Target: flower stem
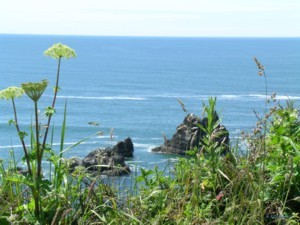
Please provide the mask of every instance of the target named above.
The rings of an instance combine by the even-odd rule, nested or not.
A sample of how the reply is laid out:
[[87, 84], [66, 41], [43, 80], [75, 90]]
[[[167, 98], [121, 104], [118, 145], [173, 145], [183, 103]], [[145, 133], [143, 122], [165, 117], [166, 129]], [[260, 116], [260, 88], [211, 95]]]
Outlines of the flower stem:
[[58, 62], [57, 75], [55, 88], [53, 101], [52, 106], [52, 108], [54, 108], [56, 100], [58, 90], [59, 86], [58, 87], [59, 82], [60, 68], [61, 61], [61, 57], [59, 57]]
[[[54, 95], [52, 104], [52, 108], [56, 107], [55, 106], [57, 95], [58, 90], [59, 86], [58, 87], [59, 82], [60, 68], [61, 61], [61, 57], [59, 57], [58, 60], [57, 74], [56, 79], [56, 83], [54, 91]], [[44, 149], [46, 144], [47, 137], [49, 130], [51, 120], [52, 116], [53, 115], [49, 115], [47, 123], [45, 132], [43, 141], [42, 145], [42, 149]]]
[[36, 152], [38, 163], [37, 171], [37, 175], [36, 175], [39, 180], [41, 177], [41, 166], [42, 156], [40, 148], [39, 135], [39, 127], [38, 114], [38, 110], [37, 103], [36, 100], [34, 103], [35, 107], [35, 120], [36, 136]]
[[37, 101], [34, 102], [35, 110], [35, 118], [36, 136], [36, 148], [37, 164], [36, 183], [36, 187], [35, 194], [33, 195], [35, 203], [35, 215], [38, 219], [40, 216], [40, 183], [42, 175], [41, 176], [42, 153], [40, 149], [39, 134], [39, 127], [38, 112]]
[[[31, 165], [30, 162], [28, 152], [25, 144], [24, 139], [19, 136], [23, 149], [24, 152], [27, 165], [28, 172], [31, 177], [32, 175]], [[16, 128], [18, 133], [20, 133], [21, 132], [19, 127], [18, 122], [16, 107], [15, 105], [14, 98], [12, 98], [13, 109], [14, 113], [15, 126]]]

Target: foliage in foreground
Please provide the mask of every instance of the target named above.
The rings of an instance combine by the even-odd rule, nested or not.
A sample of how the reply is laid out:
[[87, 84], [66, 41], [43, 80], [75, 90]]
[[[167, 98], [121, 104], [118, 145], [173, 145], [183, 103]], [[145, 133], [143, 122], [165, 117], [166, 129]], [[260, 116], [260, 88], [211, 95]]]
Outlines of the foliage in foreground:
[[[229, 147], [215, 141], [222, 134], [215, 131], [220, 122], [215, 116], [216, 110], [216, 99], [210, 97], [208, 105], [204, 105], [204, 115], [208, 122], [206, 127], [198, 126], [207, 134], [201, 141], [201, 149], [196, 148], [189, 151], [189, 155], [180, 159], [174, 166], [172, 176], [168, 176], [162, 171], [141, 169], [141, 175], [136, 178], [136, 183], [125, 197], [118, 195], [114, 187], [104, 184], [101, 177], [90, 177], [86, 171], [79, 169], [70, 174], [67, 161], [63, 159], [63, 147], [66, 124], [66, 108], [62, 126], [60, 152], [57, 154], [46, 141], [51, 119], [55, 111], [55, 102], [57, 94], [61, 54], [67, 49], [66, 58], [75, 55], [64, 46], [61, 50], [47, 52], [53, 57], [59, 59], [57, 79], [52, 105], [45, 110], [48, 121], [46, 131], [41, 135], [42, 130], [37, 112], [37, 103], [48, 83], [44, 81], [37, 83], [24, 83], [21, 88], [16, 87], [10, 88], [0, 94], [4, 98], [12, 100], [14, 111], [14, 119], [9, 122], [15, 126], [24, 151], [24, 162], [27, 167], [27, 173], [22, 173], [18, 171], [13, 151], [11, 151], [11, 160], [7, 166], [0, 160], [0, 224], [137, 224], [262, 224], [300, 224], [300, 129], [299, 112], [289, 100], [284, 107], [278, 103], [262, 116], [258, 118], [257, 126], [251, 134], [243, 134], [242, 141], [238, 145], [230, 147], [230, 151], [223, 152]], [[25, 143], [27, 133], [23, 132], [18, 125], [18, 121], [14, 99], [21, 96], [25, 92], [32, 99], [35, 106], [35, 122], [30, 129], [30, 149]], [[54, 169], [49, 177], [43, 177], [41, 167], [43, 160], [49, 160]], [[264, 75], [264, 69], [260, 63], [256, 61], [260, 70], [260, 75]], [[38, 141], [42, 135], [43, 141]], [[276, 101], [273, 95], [272, 100]]]

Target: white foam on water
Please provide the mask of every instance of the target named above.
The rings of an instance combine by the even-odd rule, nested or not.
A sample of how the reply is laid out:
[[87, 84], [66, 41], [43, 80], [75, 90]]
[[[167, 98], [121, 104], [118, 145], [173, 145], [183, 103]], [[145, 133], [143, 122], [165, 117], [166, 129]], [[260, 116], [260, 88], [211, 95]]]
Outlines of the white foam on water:
[[[267, 95], [263, 94], [233, 94], [211, 95], [193, 95], [171, 94], [167, 93], [165, 94], [152, 95], [142, 96], [64, 96], [60, 95], [56, 97], [58, 98], [77, 99], [98, 100], [124, 100], [139, 101], [143, 101], [147, 100], [151, 98], [173, 98], [186, 99], [184, 98], [200, 99], [205, 100], [212, 96], [216, 96], [218, 100], [242, 100], [249, 99], [249, 97], [253, 99], [257, 98], [258, 99], [265, 99]], [[289, 100], [287, 99], [295, 100], [299, 100], [300, 96], [292, 96], [278, 95], [277, 94], [276, 99], [281, 100]], [[52, 97], [53, 96], [47, 95], [44, 96], [48, 97]], [[268, 98], [270, 97], [269, 95]]]
[[238, 100], [244, 97], [241, 95], [220, 95], [216, 97], [218, 98], [216, 99], [223, 100]]
[[134, 147], [136, 148], [140, 148], [147, 149], [147, 151], [151, 152], [151, 149], [156, 147], [156, 145], [150, 144], [135, 143], [133, 143]]
[[[111, 139], [111, 136], [109, 135], [99, 135], [94, 138], [101, 139]], [[114, 139], [117, 139], [119, 137], [114, 135], [114, 137], [113, 135]]]
[[277, 98], [275, 99], [282, 100], [299, 100], [300, 98], [300, 96], [286, 96], [280, 95], [275, 97]]
[[152, 140], [163, 140], [162, 136], [161, 138], [149, 138]]
[[169, 158], [161, 160], [160, 162], [177, 162], [179, 160], [179, 156], [178, 158]]
[[[7, 149], [18, 148], [22, 148], [22, 145], [6, 145], [4, 146], [0, 146], [0, 149]], [[81, 142], [80, 145], [98, 144], [100, 142], [96, 141], [91, 141], [87, 142]], [[79, 142], [66, 142], [65, 141], [64, 146], [70, 146], [75, 144]], [[60, 146], [60, 143], [53, 143], [52, 146]], [[26, 145], [26, 147], [30, 147], [30, 145]]]
[[137, 160], [135, 161], [127, 160], [129, 161], [126, 160], [127, 163], [131, 164], [140, 163], [144, 162], [145, 161], [141, 161]]
[[147, 100], [146, 98], [140, 97], [123, 96], [57, 96], [57, 98], [61, 98], [74, 99], [80, 99], [97, 100], [131, 100], [140, 101]]

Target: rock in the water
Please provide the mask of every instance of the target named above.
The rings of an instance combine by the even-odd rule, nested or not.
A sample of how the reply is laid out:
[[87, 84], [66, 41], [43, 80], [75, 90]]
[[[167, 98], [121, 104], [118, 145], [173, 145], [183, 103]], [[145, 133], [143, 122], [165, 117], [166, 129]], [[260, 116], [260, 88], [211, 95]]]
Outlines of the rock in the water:
[[125, 148], [124, 157], [133, 157], [134, 148], [131, 138], [129, 138], [129, 137], [125, 139], [124, 142]]
[[86, 169], [94, 174], [101, 174], [111, 176], [117, 176], [126, 174], [130, 173], [130, 168], [126, 165], [125, 161], [125, 157], [132, 157], [134, 149], [133, 144], [130, 138], [128, 138], [123, 141], [118, 142], [116, 145], [111, 148], [102, 149], [98, 149], [91, 152], [84, 158], [81, 160], [75, 159], [71, 159], [70, 166], [70, 171], [74, 170], [76, 166], [82, 166], [86, 168]]
[[69, 161], [69, 166], [70, 168], [74, 168], [81, 165], [82, 161], [81, 159], [76, 157], [72, 157]]
[[112, 149], [112, 150], [115, 154], [124, 156], [125, 157], [133, 157], [133, 150], [134, 152], [133, 144], [130, 138], [127, 138], [123, 141], [121, 141], [116, 144]]
[[[170, 140], [166, 139], [163, 145], [162, 145], [151, 150], [154, 152], [172, 153], [184, 155], [187, 151], [195, 148], [196, 146], [200, 150], [202, 145], [201, 140], [207, 134], [199, 128], [198, 124], [200, 124], [204, 127], [207, 127], [207, 119], [206, 117], [201, 120], [201, 119], [193, 114], [188, 114], [184, 119], [182, 124], [178, 126], [174, 135]], [[223, 151], [225, 152], [228, 150], [229, 138], [229, 134], [226, 129], [223, 125], [219, 125], [215, 128], [214, 132], [222, 135], [216, 135], [214, 140], [220, 147], [221, 143], [225, 147]], [[215, 112], [215, 120], [217, 121], [219, 116]]]

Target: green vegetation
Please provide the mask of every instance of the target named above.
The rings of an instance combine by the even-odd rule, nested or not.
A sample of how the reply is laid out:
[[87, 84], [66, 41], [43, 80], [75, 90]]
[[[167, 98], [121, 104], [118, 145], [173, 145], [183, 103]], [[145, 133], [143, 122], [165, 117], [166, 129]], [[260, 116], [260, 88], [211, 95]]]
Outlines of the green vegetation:
[[[7, 165], [0, 159], [0, 224], [107, 224], [202, 224], [300, 224], [300, 130], [299, 111], [290, 100], [284, 106], [277, 102], [274, 94], [266, 103], [264, 116], [260, 117], [256, 114], [258, 120], [256, 128], [249, 134], [243, 133], [239, 144], [229, 147], [217, 141], [223, 134], [215, 128], [221, 123], [216, 114], [216, 98], [210, 98], [207, 105], [203, 105], [207, 123], [206, 127], [199, 125], [206, 135], [201, 141], [201, 149], [191, 149], [186, 157], [182, 157], [174, 166], [172, 174], [167, 175], [156, 168], [152, 170], [141, 169], [141, 174], [134, 178], [135, 182], [125, 196], [118, 196], [117, 186], [104, 184], [100, 176], [92, 177], [83, 169], [78, 169], [71, 173], [69, 169], [69, 162], [63, 158], [64, 146], [67, 112], [67, 104], [65, 104], [64, 118], [61, 127], [60, 149], [57, 154], [52, 148], [53, 132], [50, 127], [52, 117], [55, 113], [55, 104], [58, 88], [61, 58], [75, 57], [75, 51], [63, 44], [56, 44], [44, 53], [58, 60], [58, 67], [52, 104], [43, 111], [47, 118], [46, 128], [41, 127], [38, 110], [38, 103], [48, 84], [48, 80], [32, 83], [24, 83], [19, 87], [10, 87], [0, 92], [0, 98], [12, 101], [14, 119], [9, 121], [9, 125], [14, 125], [23, 148], [26, 171], [19, 172], [13, 150], [10, 151], [10, 160]], [[25, 93], [34, 103], [34, 120], [28, 134], [19, 127], [15, 99], [20, 97]], [[42, 163], [46, 160], [50, 161], [50, 177], [44, 177], [42, 171]], [[267, 81], [263, 66], [255, 59], [260, 75]], [[49, 130], [52, 135], [50, 143], [46, 143]], [[274, 104], [268, 111], [269, 104]], [[26, 146], [28, 139], [30, 144]]]

